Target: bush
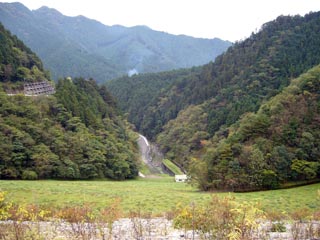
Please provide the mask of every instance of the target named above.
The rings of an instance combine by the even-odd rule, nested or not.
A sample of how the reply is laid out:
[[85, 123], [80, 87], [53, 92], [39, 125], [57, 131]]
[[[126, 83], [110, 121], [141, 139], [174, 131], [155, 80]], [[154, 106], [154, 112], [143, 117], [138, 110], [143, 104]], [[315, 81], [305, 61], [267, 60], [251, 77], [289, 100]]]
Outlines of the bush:
[[38, 178], [38, 177], [37, 173], [31, 170], [27, 170], [23, 171], [22, 175], [22, 179], [25, 180], [37, 180]]
[[193, 205], [178, 209], [177, 210], [177, 215], [174, 220], [174, 227], [185, 230], [196, 230], [200, 235], [202, 237], [206, 239], [253, 239], [254, 233], [259, 240], [264, 237], [264, 232], [259, 230], [259, 221], [265, 219], [264, 212], [251, 204], [247, 203], [237, 204], [233, 197], [228, 197], [220, 198], [216, 196], [213, 196], [211, 202], [210, 202], [204, 206], [199, 206]]
[[263, 170], [262, 173], [262, 186], [266, 189], [275, 189], [279, 188], [280, 184], [279, 185], [279, 180], [277, 175], [274, 171], [270, 170]]
[[273, 223], [270, 230], [272, 232], [286, 232], [287, 229], [286, 228], [285, 224], [282, 222], [275, 222], [277, 223]]
[[16, 179], [18, 176], [18, 171], [14, 168], [10, 167], [2, 170], [0, 170], [0, 178], [3, 179]]

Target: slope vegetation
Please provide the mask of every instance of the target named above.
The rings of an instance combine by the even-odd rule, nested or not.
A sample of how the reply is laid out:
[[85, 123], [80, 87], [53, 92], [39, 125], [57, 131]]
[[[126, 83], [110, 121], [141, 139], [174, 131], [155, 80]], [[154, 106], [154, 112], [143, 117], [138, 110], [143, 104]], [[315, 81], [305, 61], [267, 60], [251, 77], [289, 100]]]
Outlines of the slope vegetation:
[[320, 178], [320, 130], [320, 64], [296, 79], [292, 80], [291, 84], [280, 93], [262, 105], [256, 113], [247, 113], [236, 123], [224, 130], [224, 134], [218, 133], [204, 145], [200, 159], [194, 158], [191, 162], [190, 171], [196, 176], [203, 176], [198, 181], [202, 189], [223, 189], [246, 190], [277, 188], [283, 183], [304, 181], [311, 182]]
[[48, 178], [71, 179], [89, 179], [106, 177], [116, 179], [134, 178], [138, 174], [137, 147], [135, 142], [136, 136], [128, 129], [127, 125], [119, 116], [113, 99], [105, 87], [99, 87], [93, 80], [75, 79], [61, 79], [56, 86], [56, 95], [32, 97], [28, 97], [21, 94], [10, 96], [6, 93], [7, 90], [21, 87], [26, 82], [32, 82], [48, 80], [48, 74], [43, 71], [42, 64], [38, 57], [18, 39], [12, 35], [0, 25], [0, 51], [1, 55], [0, 64], [1, 68], [0, 77], [0, 179], [41, 179]]
[[[128, 76], [112, 80], [106, 83], [107, 87], [117, 99], [120, 107], [123, 111], [128, 113], [128, 120], [136, 126], [141, 131], [147, 134], [150, 139], [155, 135], [157, 130], [156, 128], [151, 128], [147, 131], [143, 131], [140, 126], [144, 125], [141, 122], [145, 116], [152, 116], [152, 121], [161, 121], [159, 125], [162, 125], [163, 117], [159, 116], [153, 116], [154, 110], [156, 110], [156, 107], [152, 105], [159, 101], [163, 101], [165, 107], [169, 107], [166, 103], [166, 98], [162, 100], [160, 96], [162, 96], [169, 90], [171, 86], [175, 86], [175, 83], [184, 79], [188, 79], [200, 72], [201, 67], [189, 69], [183, 69], [165, 72], [134, 75], [130, 77]], [[175, 109], [172, 109], [166, 113], [168, 119], [175, 118], [180, 108]], [[150, 111], [152, 112], [145, 112]]]
[[[207, 107], [208, 118], [206, 131], [211, 135], [225, 124], [229, 125], [234, 122], [245, 112], [257, 110], [261, 102], [278, 93], [283, 87], [287, 86], [291, 79], [299, 75], [320, 62], [320, 45], [319, 29], [320, 13], [312, 13], [302, 17], [298, 16], [292, 17], [282, 16], [271, 22], [264, 24], [259, 32], [244, 41], [235, 44], [213, 62], [197, 69], [186, 70], [182, 75], [181, 72], [161, 73], [148, 76], [137, 76], [133, 79], [122, 79], [120, 84], [113, 83], [109, 84], [111, 92], [120, 100], [120, 104], [129, 114], [129, 120], [135, 124], [138, 130], [151, 139], [155, 139], [169, 120], [175, 119], [180, 111], [192, 104], [200, 104], [210, 100], [211, 105]], [[152, 97], [148, 97], [148, 103], [140, 105], [141, 101], [131, 101], [132, 99], [124, 97], [124, 89], [130, 89], [129, 93], [137, 99], [145, 99], [145, 94], [150, 95], [149, 89], [152, 89]], [[145, 88], [140, 86], [149, 86]]]
[[[214, 169], [219, 161], [213, 161], [214, 154], [210, 156], [210, 152], [215, 152], [215, 145], [211, 145], [212, 137], [217, 138], [229, 136], [229, 127], [251, 112], [256, 112], [262, 104], [281, 92], [295, 78], [320, 63], [320, 12], [308, 14], [304, 17], [298, 16], [281, 16], [274, 20], [263, 25], [260, 31], [243, 41], [235, 44], [223, 54], [217, 57], [215, 61], [204, 66], [188, 76], [174, 79], [169, 84], [165, 84], [161, 90], [155, 91], [155, 97], [145, 105], [135, 106], [134, 102], [127, 102], [127, 109], [140, 109], [136, 112], [129, 110], [129, 119], [135, 123], [138, 130], [150, 138], [156, 140], [169, 159], [185, 169], [196, 166], [204, 171], [197, 175], [204, 177], [207, 184], [202, 189], [221, 188], [231, 188], [222, 177], [226, 177], [226, 172]], [[247, 177], [242, 186], [232, 186], [240, 188], [246, 186], [251, 189], [262, 188], [261, 180], [254, 180], [255, 175], [251, 172], [246, 172]], [[302, 178], [287, 177], [279, 176], [279, 172], [275, 171], [277, 181], [280, 183], [296, 179], [301, 180]], [[270, 122], [263, 118], [255, 120], [266, 128]], [[227, 158], [223, 163], [226, 169], [231, 168], [232, 162]], [[229, 178], [240, 184], [237, 178], [233, 176]], [[292, 158], [288, 158], [287, 164], [291, 166]], [[135, 92], [143, 98], [144, 93]], [[308, 161], [300, 156], [296, 159]], [[282, 163], [275, 163], [279, 169]], [[203, 163], [207, 161], [211, 161], [209, 165]], [[216, 178], [219, 171], [221, 177]], [[268, 168], [262, 168], [266, 170], [275, 170]], [[116, 98], [118, 91], [114, 91]], [[206, 159], [197, 161], [193, 159]]]
[[0, 22], [0, 81], [4, 87], [9, 88], [21, 88], [23, 82], [35, 82], [47, 80], [49, 79], [49, 73], [44, 70], [41, 60], [26, 46], [25, 46], [21, 40], [14, 36], [11, 36], [10, 32], [6, 30]]

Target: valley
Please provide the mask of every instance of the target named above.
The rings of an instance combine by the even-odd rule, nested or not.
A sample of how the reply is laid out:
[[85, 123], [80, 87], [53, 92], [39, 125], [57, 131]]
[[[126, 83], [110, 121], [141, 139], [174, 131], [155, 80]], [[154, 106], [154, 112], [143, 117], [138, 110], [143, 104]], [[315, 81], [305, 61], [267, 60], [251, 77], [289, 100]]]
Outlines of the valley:
[[[143, 74], [129, 78], [122, 78], [111, 81], [105, 84], [119, 102], [119, 106], [128, 114], [128, 120], [135, 125], [138, 131], [156, 143], [167, 158], [186, 171], [196, 180], [200, 189], [206, 191], [218, 190], [245, 191], [280, 188], [295, 181], [311, 181], [319, 179], [319, 152], [318, 131], [320, 127], [318, 121], [318, 91], [320, 52], [319, 31], [320, 33], [319, 12], [304, 16], [281, 16], [263, 25], [260, 31], [254, 33], [248, 38], [233, 45], [223, 54], [217, 57], [215, 61], [198, 68], [147, 75]], [[307, 97], [305, 90], [309, 92]]]
[[[120, 26], [108, 26], [82, 16], [68, 17], [53, 9], [45, 7], [32, 11], [20, 3], [0, 3], [0, 240], [45, 239], [120, 239], [124, 236], [128, 239], [218, 239], [238, 240], [259, 239], [319, 239], [320, 233], [320, 12], [311, 12], [303, 16], [281, 16], [263, 25], [246, 39], [233, 43], [216, 39], [201, 39], [155, 31], [145, 26], [126, 27]], [[173, 175], [184, 175], [185, 179], [179, 183]], [[121, 226], [130, 226], [130, 231], [125, 232]]]

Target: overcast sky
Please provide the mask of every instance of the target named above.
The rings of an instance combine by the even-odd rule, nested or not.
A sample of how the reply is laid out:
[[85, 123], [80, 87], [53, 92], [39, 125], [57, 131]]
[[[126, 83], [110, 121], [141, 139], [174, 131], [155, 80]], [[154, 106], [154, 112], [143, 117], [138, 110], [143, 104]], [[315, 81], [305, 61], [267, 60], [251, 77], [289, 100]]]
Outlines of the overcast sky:
[[273, 20], [280, 15], [294, 15], [298, 14], [303, 15], [310, 12], [320, 11], [320, 0], [218, 0], [115, 0], [18, 0], [14, 1], [10, 0], [6, 1], [0, 0], [0, 2], [14, 2], [18, 1], [24, 4], [30, 9], [36, 9], [42, 6], [46, 6], [56, 9], [65, 15], [70, 16], [82, 15], [99, 21], [107, 25], [119, 24], [128, 27], [138, 25], [145, 25], [153, 29], [174, 34], [183, 34], [196, 37], [209, 38], [217, 37], [226, 40], [234, 41], [243, 39], [250, 36], [251, 32], [258, 30], [263, 23]]

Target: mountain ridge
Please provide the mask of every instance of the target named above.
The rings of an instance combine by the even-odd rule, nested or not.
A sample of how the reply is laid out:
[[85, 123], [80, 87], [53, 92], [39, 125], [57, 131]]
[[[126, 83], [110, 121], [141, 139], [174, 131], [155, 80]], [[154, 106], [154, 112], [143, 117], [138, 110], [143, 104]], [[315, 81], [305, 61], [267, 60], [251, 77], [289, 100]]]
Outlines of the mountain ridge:
[[[320, 12], [314, 12], [303, 16], [281, 16], [263, 25], [260, 31], [252, 34], [249, 38], [236, 43], [223, 54], [217, 57], [215, 61], [194, 69], [188, 69], [182, 72], [154, 73], [147, 76], [142, 74], [131, 78], [124, 78], [108, 82], [107, 85], [114, 96], [120, 101], [120, 105], [127, 114], [129, 121], [133, 123], [141, 133], [156, 142], [167, 158], [186, 170], [194, 170], [193, 179], [199, 179], [202, 190], [226, 189], [231, 190], [237, 189], [242, 191], [247, 186], [248, 190], [254, 190], [273, 187], [295, 179], [302, 180], [304, 172], [300, 178], [296, 178], [292, 175], [294, 171], [290, 171], [291, 175], [285, 178], [280, 176], [283, 174], [280, 166], [267, 167], [258, 173], [250, 170], [250, 166], [241, 164], [251, 155], [252, 160], [250, 164], [256, 164], [255, 157], [263, 156], [260, 160], [265, 163], [270, 152], [252, 148], [246, 149], [240, 159], [236, 153], [240, 151], [243, 144], [224, 145], [219, 143], [219, 139], [226, 137], [233, 132], [231, 126], [240, 122], [242, 118], [258, 111], [262, 104], [278, 94], [294, 79], [320, 63]], [[284, 164], [290, 165], [293, 161], [292, 156], [299, 156], [297, 160], [303, 160], [308, 162], [300, 162], [304, 167], [308, 167], [312, 159], [306, 149], [298, 149], [298, 146], [288, 146], [286, 159], [275, 157], [278, 161], [288, 161]], [[294, 121], [284, 128], [283, 139], [293, 139], [296, 143], [301, 139], [296, 130], [298, 124]], [[258, 134], [266, 128], [268, 122], [265, 117], [251, 118], [247, 125], [256, 125], [253, 129], [254, 134]], [[261, 184], [261, 181], [272, 180], [275, 173], [276, 185]], [[319, 178], [320, 174], [317, 169], [312, 167], [312, 178]], [[230, 167], [234, 167], [234, 172], [226, 179]], [[310, 138], [317, 147], [317, 135]], [[299, 155], [292, 155], [295, 150], [304, 153]], [[235, 180], [244, 184], [236, 185], [231, 182]], [[150, 96], [149, 101], [145, 101], [144, 96]], [[254, 175], [258, 179], [249, 180]], [[164, 83], [157, 88], [159, 81]], [[236, 175], [244, 173], [243, 178]], [[262, 180], [258, 175], [267, 177]], [[319, 85], [314, 83], [316, 91]], [[149, 89], [153, 90], [152, 94], [148, 93]], [[307, 125], [301, 125], [304, 130]], [[278, 146], [280, 150], [284, 152], [282, 147]], [[263, 170], [268, 170], [263, 176]], [[129, 93], [130, 97], [122, 94]], [[294, 139], [295, 133], [298, 139]], [[229, 180], [230, 184], [224, 181]]]
[[135, 69], [139, 72], [156, 72], [205, 64], [211, 61], [229, 47], [232, 43], [217, 38], [211, 39], [200, 39], [182, 35], [175, 35], [151, 29], [145, 26], [126, 27], [117, 25], [109, 26], [83, 16], [69, 17], [65, 16], [56, 10], [46, 7], [31, 11], [21, 4], [0, 3], [0, 21], [13, 33], [19, 37], [34, 51], [40, 56], [46, 66], [52, 73], [55, 79], [61, 76], [82, 76], [86, 78], [93, 78], [100, 82], [127, 74], [129, 70]]

